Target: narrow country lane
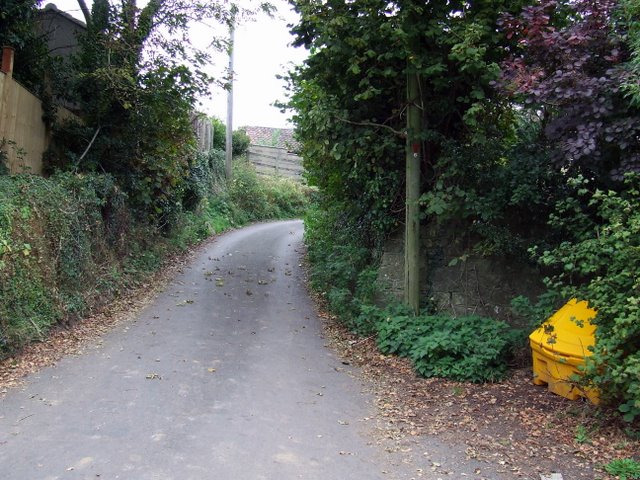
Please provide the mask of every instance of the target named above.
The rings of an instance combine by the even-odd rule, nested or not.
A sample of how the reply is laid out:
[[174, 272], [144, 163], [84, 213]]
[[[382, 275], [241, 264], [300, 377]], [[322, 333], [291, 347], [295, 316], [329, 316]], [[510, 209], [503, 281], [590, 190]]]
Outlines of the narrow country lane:
[[[119, 326], [81, 356], [69, 357], [29, 378], [24, 387], [11, 390], [0, 402], [0, 479], [5, 480], [105, 479], [158, 480], [205, 480], [372, 479], [413, 478], [417, 469], [386, 452], [374, 439], [374, 409], [357, 376], [348, 374], [347, 368], [324, 344], [320, 323], [305, 289], [301, 265], [302, 221], [261, 224], [226, 234], [204, 247], [185, 270], [136, 318]], [[421, 478], [439, 478], [426, 469]]]

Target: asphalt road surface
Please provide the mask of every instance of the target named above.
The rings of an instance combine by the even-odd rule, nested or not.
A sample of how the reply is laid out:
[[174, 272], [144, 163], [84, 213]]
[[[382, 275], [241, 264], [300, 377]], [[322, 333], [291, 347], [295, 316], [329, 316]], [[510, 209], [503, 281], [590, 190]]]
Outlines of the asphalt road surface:
[[[442, 478], [429, 469], [432, 460], [421, 466], [386, 450], [376, 437], [375, 410], [356, 370], [351, 370], [327, 347], [314, 306], [305, 289], [301, 257], [303, 227], [300, 221], [260, 224], [223, 235], [203, 247], [187, 267], [135, 318], [121, 325], [80, 356], [69, 357], [29, 378], [23, 388], [12, 389], [0, 402], [0, 480], [54, 480], [61, 479], [202, 480], [377, 479]], [[464, 456], [446, 446], [428, 444], [440, 462], [449, 461], [459, 473], [447, 478], [473, 478], [474, 465], [464, 461]]]

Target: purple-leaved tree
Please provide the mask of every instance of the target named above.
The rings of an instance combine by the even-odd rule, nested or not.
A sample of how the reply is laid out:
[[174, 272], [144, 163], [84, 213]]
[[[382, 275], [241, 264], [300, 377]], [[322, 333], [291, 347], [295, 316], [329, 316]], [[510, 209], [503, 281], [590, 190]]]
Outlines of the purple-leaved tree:
[[503, 15], [501, 25], [509, 37], [517, 39], [518, 46], [502, 64], [502, 75], [497, 87], [521, 103], [539, 113], [542, 118], [545, 136], [555, 152], [555, 158], [559, 166], [596, 176], [603, 180], [620, 180], [625, 173], [640, 170], [640, 113], [625, 94], [623, 86], [630, 79], [626, 64], [630, 59], [629, 47], [625, 42], [625, 22], [618, 22], [618, 2], [614, 0], [576, 0], [568, 1], [542, 0], [535, 5], [525, 7], [519, 16]]

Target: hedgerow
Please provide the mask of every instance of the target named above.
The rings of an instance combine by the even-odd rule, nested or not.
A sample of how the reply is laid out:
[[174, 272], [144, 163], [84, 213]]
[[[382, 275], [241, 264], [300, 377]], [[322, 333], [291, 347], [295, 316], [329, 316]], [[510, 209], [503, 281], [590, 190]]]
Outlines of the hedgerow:
[[[314, 2], [306, 0], [294, 2], [301, 19], [294, 27], [295, 43], [311, 50], [307, 61], [290, 73], [291, 103], [310, 183], [319, 187], [319, 208], [306, 219], [312, 282], [347, 326], [360, 333], [378, 335], [382, 324], [382, 349], [401, 338], [401, 353], [413, 359], [419, 372], [463, 378], [479, 366], [456, 354], [475, 350], [493, 373], [479, 376], [488, 379], [501, 376], [511, 329], [486, 319], [459, 319], [440, 311], [434, 317], [426, 300], [421, 316], [390, 315], [385, 325], [380, 309], [370, 300], [375, 268], [386, 236], [403, 229], [406, 136], [421, 153], [422, 226], [451, 223], [464, 226], [470, 254], [513, 259], [531, 267], [540, 260], [540, 279], [547, 275], [547, 292], [534, 307], [521, 296], [514, 301], [521, 314], [526, 310], [538, 326], [554, 308], [576, 295], [598, 309], [596, 346], [586, 365], [584, 380], [601, 389], [604, 404], [618, 407], [628, 420], [640, 417], [640, 357], [638, 278], [638, 179], [624, 175], [640, 171], [640, 137], [638, 81], [640, 42], [637, 1], [621, 0], [445, 2]], [[411, 105], [419, 106], [423, 124], [418, 132], [406, 128]], [[416, 78], [421, 92], [407, 99], [407, 78]], [[474, 337], [467, 325], [487, 334]], [[433, 323], [441, 332], [429, 330]]]
[[[257, 176], [251, 166], [243, 162], [237, 162], [235, 173], [238, 179], [251, 178], [253, 182], [247, 190], [227, 188], [225, 180], [219, 178], [198, 195], [199, 200], [192, 210], [184, 210], [172, 220], [169, 230], [136, 215], [122, 190], [110, 175], [64, 173], [45, 178], [30, 175], [0, 176], [0, 358], [13, 354], [29, 342], [44, 340], [49, 330], [79, 320], [93, 309], [104, 305], [157, 270], [168, 256], [215, 234], [250, 221], [301, 216], [308, 198], [308, 189], [288, 181], [267, 180]], [[257, 207], [247, 199], [260, 197], [264, 203]]]

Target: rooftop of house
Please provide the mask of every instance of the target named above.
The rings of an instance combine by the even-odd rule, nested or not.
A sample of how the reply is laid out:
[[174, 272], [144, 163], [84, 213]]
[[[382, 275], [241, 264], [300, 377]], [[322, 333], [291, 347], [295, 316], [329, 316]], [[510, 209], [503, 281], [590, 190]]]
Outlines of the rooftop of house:
[[277, 147], [278, 148], [284, 148], [290, 151], [295, 151], [299, 148], [299, 144], [294, 138], [294, 130], [285, 128], [277, 128], [254, 126], [243, 127], [250, 139], [252, 144], [256, 145]]
[[49, 3], [39, 12], [40, 23], [40, 27], [46, 38], [50, 54], [65, 58], [74, 53], [78, 50], [78, 36], [87, 30], [85, 23], [63, 11], [58, 9], [55, 4]]
[[86, 24], [82, 21], [65, 12], [61, 10], [53, 3], [49, 3], [41, 10], [44, 12], [49, 12], [54, 13], [61, 16], [66, 19], [75, 24], [82, 29], [86, 29]]

